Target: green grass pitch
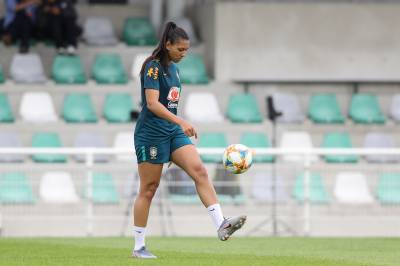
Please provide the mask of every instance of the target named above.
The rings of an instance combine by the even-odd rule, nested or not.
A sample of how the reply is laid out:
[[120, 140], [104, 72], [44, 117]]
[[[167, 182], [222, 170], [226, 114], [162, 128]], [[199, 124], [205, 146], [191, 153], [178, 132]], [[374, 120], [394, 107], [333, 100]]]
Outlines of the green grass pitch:
[[226, 242], [222, 242], [214, 238], [164, 237], [149, 237], [146, 241], [147, 247], [159, 257], [157, 260], [139, 260], [130, 258], [130, 253], [133, 240], [129, 238], [0, 238], [0, 265], [12, 266], [17, 265], [38, 265], [42, 266], [87, 265], [99, 266], [104, 265], [192, 265], [262, 265], [309, 266], [320, 265], [324, 266], [343, 265], [355, 266], [362, 265], [400, 265], [400, 238], [394, 238], [260, 238], [233, 238]]

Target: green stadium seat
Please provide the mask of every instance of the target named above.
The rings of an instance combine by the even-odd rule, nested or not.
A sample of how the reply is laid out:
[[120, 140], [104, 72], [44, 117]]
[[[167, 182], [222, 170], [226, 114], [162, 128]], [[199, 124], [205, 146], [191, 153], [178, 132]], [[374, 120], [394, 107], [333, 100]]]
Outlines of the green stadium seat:
[[[327, 133], [324, 137], [322, 145], [323, 148], [352, 148], [352, 145], [350, 137], [348, 133], [342, 132], [333, 132], [331, 133]], [[337, 154], [339, 155], [326, 155], [325, 157], [325, 161], [329, 163], [355, 163], [359, 160], [357, 155], [341, 155]]]
[[127, 75], [124, 69], [120, 56], [117, 54], [100, 54], [96, 55], [95, 62], [92, 68], [92, 75], [96, 82], [100, 84], [126, 84], [128, 80]]
[[[315, 203], [328, 203], [329, 199], [325, 188], [323, 184], [322, 178], [319, 173], [311, 173], [310, 176], [310, 183], [309, 192], [310, 190], [309, 196], [310, 202]], [[297, 176], [293, 190], [293, 195], [295, 199], [299, 202], [303, 202], [304, 200], [304, 174], [301, 174]]]
[[135, 18], [131, 17], [126, 19], [124, 25], [122, 37], [126, 44], [130, 46], [137, 46], [156, 45], [157, 41], [154, 29], [148, 18], [143, 17], [139, 17]]
[[64, 100], [63, 111], [63, 116], [66, 122], [73, 123], [97, 123], [97, 118], [89, 93], [70, 93], [65, 96]]
[[0, 93], [0, 122], [14, 122], [14, 118], [13, 114], [8, 98], [7, 94], [3, 93]]
[[81, 60], [79, 56], [75, 56], [57, 55], [53, 61], [52, 70], [52, 77], [57, 84], [83, 84], [87, 82], [83, 66]]
[[4, 83], [5, 79], [4, 72], [1, 64], [0, 67], [0, 83]]
[[240, 94], [235, 94], [230, 97], [228, 105], [227, 113], [227, 117], [234, 123], [258, 123], [262, 122], [262, 118], [255, 96], [251, 94], [246, 94], [238, 93]]
[[[226, 148], [228, 145], [225, 135], [222, 133], [204, 133], [200, 135], [199, 140], [198, 147], [201, 148]], [[222, 154], [210, 154], [208, 155], [201, 155], [201, 158], [204, 163], [218, 163], [222, 162]]]
[[10, 203], [14, 204], [16, 203], [27, 204], [34, 203], [34, 198], [31, 185], [28, 182], [27, 177], [22, 173], [15, 172], [11, 173], [5, 173], [0, 176], [0, 203]]
[[337, 101], [336, 95], [330, 93], [322, 94], [316, 94], [311, 97], [309, 106], [308, 115], [310, 119], [317, 123], [344, 123], [344, 119]]
[[379, 176], [379, 179], [377, 189], [377, 198], [379, 199], [381, 203], [388, 204], [400, 204], [400, 174], [398, 173], [384, 173]]
[[131, 95], [127, 93], [108, 93], [106, 96], [103, 111], [104, 116], [108, 122], [117, 123], [125, 123], [130, 121], [130, 113], [133, 109], [133, 103]]
[[[241, 138], [240, 143], [245, 145], [251, 148], [270, 148], [271, 146], [268, 139], [267, 135], [263, 133], [258, 133], [249, 132], [242, 134]], [[255, 154], [253, 157], [253, 162], [256, 163], [270, 163], [274, 161], [275, 160], [275, 156], [271, 155], [259, 155]]]
[[181, 82], [187, 84], [206, 84], [210, 81], [209, 80], [203, 60], [201, 56], [193, 54], [190, 54], [185, 57], [178, 63], [179, 73], [179, 77]]
[[116, 187], [113, 180], [112, 176], [108, 173], [94, 173], [93, 176], [92, 190], [93, 200], [94, 203], [105, 204], [114, 204], [119, 202], [119, 199]]
[[[32, 147], [39, 148], [55, 148], [62, 147], [61, 141], [57, 133], [45, 132], [47, 133], [37, 133], [33, 135], [32, 140]], [[40, 163], [65, 163], [66, 161], [66, 156], [61, 154], [33, 154], [32, 157], [33, 161]]]
[[385, 117], [380, 108], [376, 95], [363, 93], [359, 93], [352, 96], [349, 114], [352, 119], [357, 123], [368, 124], [376, 123], [379, 124], [383, 124], [385, 121]]

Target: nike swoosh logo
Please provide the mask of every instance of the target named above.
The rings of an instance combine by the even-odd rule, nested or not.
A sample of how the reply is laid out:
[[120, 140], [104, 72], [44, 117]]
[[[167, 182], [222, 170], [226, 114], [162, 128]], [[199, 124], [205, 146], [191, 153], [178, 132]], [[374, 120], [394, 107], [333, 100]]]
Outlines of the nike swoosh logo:
[[136, 231], [136, 230], [134, 231], [140, 234], [143, 232], [139, 231]]
[[214, 211], [216, 209], [214, 208], [209, 211]]

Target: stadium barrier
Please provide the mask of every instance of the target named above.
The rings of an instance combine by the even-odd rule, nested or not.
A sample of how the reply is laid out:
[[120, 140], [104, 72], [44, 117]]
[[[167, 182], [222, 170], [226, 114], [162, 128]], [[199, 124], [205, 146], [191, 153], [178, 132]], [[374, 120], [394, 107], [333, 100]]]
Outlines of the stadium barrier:
[[[322, 148], [302, 149], [257, 148], [253, 151], [258, 155], [273, 155], [277, 156], [296, 155], [302, 156], [301, 167], [304, 172], [304, 193], [302, 217], [303, 225], [300, 231], [300, 235], [308, 236], [312, 235], [311, 230], [311, 225], [312, 215], [310, 211], [312, 204], [310, 196], [310, 189], [313, 160], [312, 156], [339, 155], [352, 155], [365, 156], [372, 155], [377, 156], [382, 155], [386, 155], [400, 156], [400, 148], [386, 149], [363, 148], [341, 149], [332, 148], [326, 149]], [[46, 154], [81, 155], [85, 156], [85, 162], [82, 166], [84, 169], [86, 177], [86, 192], [86, 206], [85, 213], [78, 214], [84, 218], [86, 226], [85, 230], [85, 234], [89, 236], [93, 235], [94, 207], [94, 203], [92, 199], [93, 193], [93, 168], [95, 164], [94, 159], [96, 155], [111, 155], [115, 156], [124, 155], [133, 155], [132, 149], [100, 148], [0, 148], [0, 155], [9, 154], [19, 154], [27, 156], [29, 155]], [[168, 208], [160, 210], [161, 230], [161, 235], [175, 234], [173, 229], [168, 230], [167, 225], [172, 222], [167, 220], [172, 218], [167, 216], [172, 215]], [[224, 149], [220, 148], [198, 148], [198, 152], [202, 155], [218, 155], [223, 153]], [[234, 185], [234, 182], [226, 181], [217, 181], [213, 183], [216, 187], [219, 185]], [[3, 221], [7, 216], [0, 210], [0, 230], [4, 229]], [[136, 167], [135, 157], [132, 156], [133, 161], [128, 163], [134, 171]], [[128, 217], [130, 213], [129, 207], [122, 215]], [[179, 181], [174, 185], [179, 186], [184, 186], [188, 184], [183, 182], [179, 185]], [[43, 168], [49, 167], [50, 164], [39, 164]], [[158, 206], [162, 209], [164, 203], [162, 199]], [[279, 221], [273, 221], [275, 227], [279, 226]], [[280, 234], [274, 227], [272, 234]], [[13, 163], [14, 167], [21, 165], [22, 169], [23, 164]], [[397, 212], [394, 212], [394, 218], [398, 220]], [[276, 217], [272, 217], [273, 220], [280, 220]], [[295, 231], [288, 231], [298, 235]], [[268, 218], [264, 223], [269, 223]], [[169, 225], [171, 229], [174, 226]], [[1, 172], [5, 171], [4, 167]], [[389, 168], [386, 172], [390, 172]], [[0, 204], [1, 207], [5, 204]], [[129, 223], [126, 222], [125, 226]]]

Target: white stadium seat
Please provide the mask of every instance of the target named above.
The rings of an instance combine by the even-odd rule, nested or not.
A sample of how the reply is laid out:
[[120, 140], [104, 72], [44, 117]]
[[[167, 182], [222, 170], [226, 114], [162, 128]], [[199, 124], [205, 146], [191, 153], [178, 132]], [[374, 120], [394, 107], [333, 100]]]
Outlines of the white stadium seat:
[[95, 16], [91, 17], [88, 17], [85, 22], [84, 27], [84, 31], [83, 36], [85, 40], [89, 45], [98, 46], [108, 46], [115, 45], [118, 43], [112, 23], [110, 19], [106, 17], [100, 17]]
[[47, 172], [41, 177], [40, 183], [39, 194], [43, 201], [51, 203], [74, 203], [79, 201], [79, 199], [74, 186], [70, 173], [66, 172], [58, 171], [52, 172]]
[[57, 121], [57, 117], [53, 103], [52, 99], [49, 93], [45, 92], [27, 92], [23, 94], [22, 99], [20, 105], [19, 113], [23, 120], [34, 123], [42, 123], [53, 122]]
[[27, 54], [15, 54], [12, 59], [10, 66], [10, 74], [13, 80], [17, 83], [44, 83], [47, 79], [45, 75], [43, 65], [41, 60], [38, 54], [34, 53]]
[[[377, 132], [373, 132], [366, 134], [364, 141], [364, 147], [367, 148], [395, 148], [395, 141], [392, 135], [387, 133]], [[366, 160], [371, 163], [394, 163], [398, 162], [400, 158], [399, 157], [398, 155], [366, 155]]]
[[113, 147], [116, 148], [121, 148], [132, 149], [132, 153], [130, 154], [124, 154], [118, 155], [116, 156], [117, 160], [122, 161], [127, 161], [134, 162], [136, 161], [136, 157], [134, 147], [134, 136], [133, 132], [128, 131], [130, 132], [119, 132], [115, 137]]
[[185, 105], [184, 112], [185, 116], [192, 122], [222, 122], [224, 119], [219, 108], [218, 103], [216, 97], [212, 93], [208, 92], [193, 92], [188, 95]]
[[284, 123], [301, 123], [305, 120], [305, 115], [301, 107], [298, 99], [296, 95], [292, 93], [273, 93], [272, 95], [274, 106], [277, 111], [283, 114], [277, 118], [277, 122]]
[[[308, 132], [302, 131], [292, 131], [290, 132], [285, 132], [283, 133], [281, 138], [280, 145], [281, 148], [296, 149], [306, 149], [311, 148], [313, 147], [310, 134]], [[281, 157], [283, 158], [283, 160], [287, 162], [301, 162], [305, 159], [303, 155], [285, 155]], [[318, 156], [314, 155], [310, 155], [310, 162], [314, 162], [318, 160]]]
[[390, 111], [390, 115], [396, 122], [400, 122], [400, 94], [397, 94], [393, 96], [391, 103]]
[[334, 188], [334, 194], [337, 199], [340, 203], [354, 204], [373, 203], [373, 198], [367, 185], [366, 178], [362, 173], [358, 172], [341, 172], [337, 174], [335, 183]]

